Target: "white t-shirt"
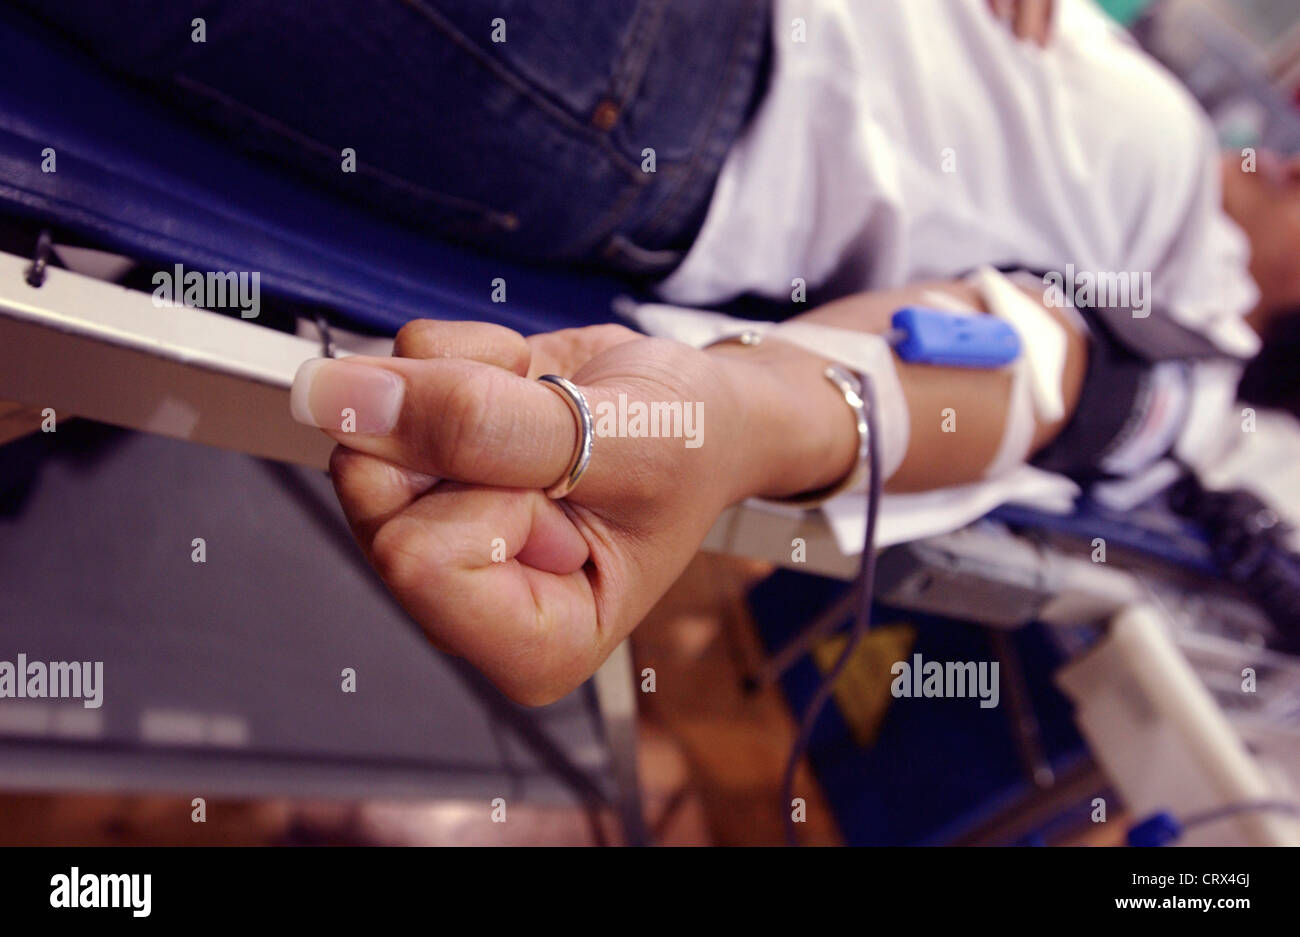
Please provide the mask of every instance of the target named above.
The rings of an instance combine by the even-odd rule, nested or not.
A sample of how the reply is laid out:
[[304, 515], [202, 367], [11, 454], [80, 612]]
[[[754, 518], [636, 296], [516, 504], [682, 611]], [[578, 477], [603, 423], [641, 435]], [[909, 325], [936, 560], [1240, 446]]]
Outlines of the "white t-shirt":
[[[658, 288], [664, 300], [704, 308], [747, 293], [789, 301], [797, 277], [826, 297], [960, 276], [983, 264], [1029, 269], [1151, 274], [1148, 302], [1208, 336], [1230, 355], [1250, 356], [1259, 340], [1242, 319], [1259, 298], [1248, 272], [1248, 243], [1222, 210], [1217, 149], [1210, 124], [1189, 94], [1089, 0], [1056, 0], [1051, 40], [1045, 49], [1017, 39], [982, 0], [775, 0], [773, 73], [767, 95], [724, 164], [704, 225], [683, 262]], [[1023, 465], [1005, 477], [914, 494], [885, 496], [877, 542], [899, 542], [958, 528], [1008, 499], [1066, 511], [1079, 489], [1063, 477]], [[1219, 426], [1231, 403], [1237, 370], [1208, 364], [1194, 394], [1204, 415], [1186, 421], [1204, 437], [1231, 438]], [[832, 530], [845, 553], [861, 550], [865, 496], [846, 493], [823, 506]], [[659, 309], [637, 321], [650, 332], [689, 340], [698, 314]], [[1137, 495], [1115, 488], [1114, 497], [1136, 499], [1165, 465], [1161, 463], [1131, 481]]]
[[983, 0], [775, 0], [773, 69], [769, 89], [751, 123], [724, 163], [704, 225], [682, 264], [659, 287], [663, 298], [682, 305], [711, 306], [745, 293], [789, 300], [796, 278], [833, 296], [961, 275], [982, 264], [1150, 275], [1151, 303], [1206, 334], [1230, 354], [1253, 355], [1258, 340], [1241, 318], [1258, 300], [1247, 270], [1248, 244], [1221, 208], [1216, 147], [1209, 122], [1185, 90], [1088, 0], [1057, 0], [1051, 41], [1045, 49], [1015, 38]]

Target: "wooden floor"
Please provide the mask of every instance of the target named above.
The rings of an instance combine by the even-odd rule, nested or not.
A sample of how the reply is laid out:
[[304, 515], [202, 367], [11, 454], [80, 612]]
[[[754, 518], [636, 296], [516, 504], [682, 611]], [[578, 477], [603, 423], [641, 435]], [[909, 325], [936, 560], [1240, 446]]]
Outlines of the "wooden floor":
[[[795, 728], [781, 694], [775, 688], [748, 694], [740, 688], [746, 665], [758, 659], [758, 642], [742, 598], [745, 589], [768, 572], [761, 564], [701, 554], [634, 635], [636, 669], [654, 668], [657, 692], [640, 696], [640, 761], [647, 821], [657, 843], [675, 845], [773, 845], [783, 843], [783, 815], [778, 789]], [[507, 823], [492, 823], [482, 802], [393, 802], [209, 801], [206, 823], [193, 823], [188, 798], [86, 794], [4, 794], [0, 796], [0, 845], [29, 844], [71, 845], [156, 844], [268, 845], [273, 844], [555, 844], [578, 845], [620, 841], [613, 816], [593, 817], [579, 808], [510, 806]], [[838, 843], [838, 835], [812, 775], [804, 769], [797, 778], [796, 793], [807, 801], [807, 820], [800, 828], [803, 843]]]

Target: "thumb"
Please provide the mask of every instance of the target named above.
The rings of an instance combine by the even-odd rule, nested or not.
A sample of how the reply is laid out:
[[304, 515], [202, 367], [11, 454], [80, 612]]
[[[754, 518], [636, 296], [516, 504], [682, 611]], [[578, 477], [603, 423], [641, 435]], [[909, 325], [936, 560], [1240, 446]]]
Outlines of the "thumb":
[[300, 366], [290, 398], [294, 419], [326, 430], [338, 443], [428, 476], [499, 487], [544, 488], [556, 482], [568, 468], [577, 444], [577, 424], [566, 402], [547, 385], [488, 364], [456, 358], [423, 359], [350, 357], [345, 359], [313, 359]]

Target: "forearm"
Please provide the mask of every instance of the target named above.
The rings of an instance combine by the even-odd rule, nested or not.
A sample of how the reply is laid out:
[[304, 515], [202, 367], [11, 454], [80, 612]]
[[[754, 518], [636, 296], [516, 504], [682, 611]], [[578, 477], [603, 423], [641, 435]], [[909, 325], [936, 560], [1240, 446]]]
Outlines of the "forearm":
[[[708, 350], [726, 363], [744, 410], [745, 465], [737, 470], [737, 496], [763, 495], [777, 497], [832, 485], [850, 471], [857, 447], [851, 414], [841, 394], [822, 376], [827, 360], [779, 340], [766, 340], [754, 348], [728, 343]], [[926, 490], [980, 479], [997, 452], [1006, 423], [1012, 384], [1009, 372], [939, 367], [895, 362], [912, 424], [906, 459], [886, 487], [896, 492]], [[818, 308], [797, 320], [857, 331], [884, 332], [895, 309], [908, 304], [924, 304], [924, 293], [937, 287], [982, 309], [975, 289], [961, 283], [941, 283], [852, 296]], [[1052, 440], [1072, 414], [1078, 398], [1086, 362], [1086, 340], [1067, 327], [1070, 337], [1062, 382], [1065, 416], [1054, 424], [1037, 424], [1031, 450], [1036, 451]]]

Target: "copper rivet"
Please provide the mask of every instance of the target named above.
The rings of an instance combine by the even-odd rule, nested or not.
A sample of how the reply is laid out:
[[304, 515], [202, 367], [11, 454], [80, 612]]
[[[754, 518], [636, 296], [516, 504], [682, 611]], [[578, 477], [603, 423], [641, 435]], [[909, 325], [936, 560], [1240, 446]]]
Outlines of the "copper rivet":
[[619, 106], [609, 99], [603, 99], [596, 108], [592, 117], [592, 124], [600, 130], [609, 130], [617, 121], [620, 115]]

